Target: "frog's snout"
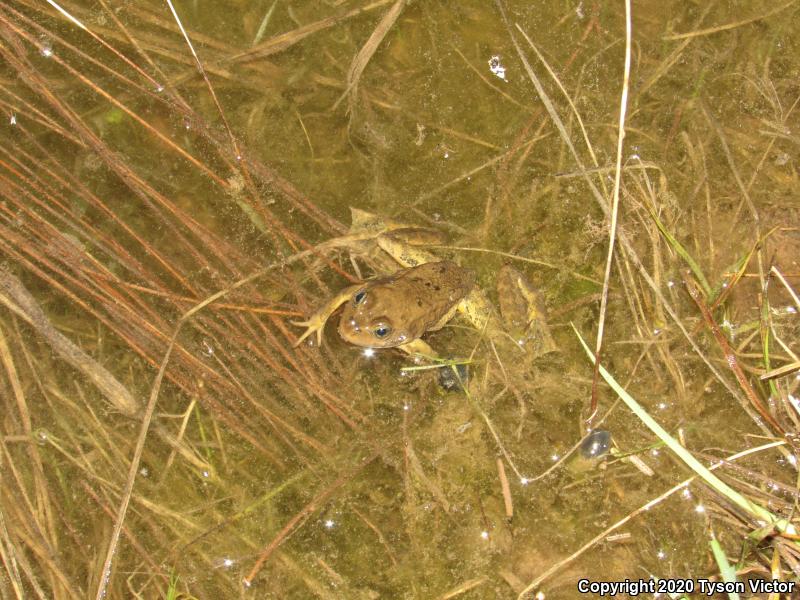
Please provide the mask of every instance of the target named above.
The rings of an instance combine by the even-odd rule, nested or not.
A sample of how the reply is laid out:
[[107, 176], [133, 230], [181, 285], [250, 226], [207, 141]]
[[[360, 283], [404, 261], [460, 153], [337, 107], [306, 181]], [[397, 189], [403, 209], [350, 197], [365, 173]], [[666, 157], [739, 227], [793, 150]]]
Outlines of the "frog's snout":
[[348, 335], [357, 334], [361, 332], [361, 328], [360, 327], [354, 318], [345, 318], [343, 317], [340, 319], [339, 330], [342, 335]]
[[339, 332], [341, 337], [352, 344], [368, 347], [383, 348], [396, 346], [406, 342], [408, 338], [406, 331], [394, 329], [387, 318], [382, 318], [366, 323], [354, 316], [343, 315], [339, 324]]
[[343, 316], [340, 320], [339, 327], [339, 333], [342, 338], [351, 343], [361, 346], [370, 346], [369, 332], [366, 327], [362, 327], [354, 317]]

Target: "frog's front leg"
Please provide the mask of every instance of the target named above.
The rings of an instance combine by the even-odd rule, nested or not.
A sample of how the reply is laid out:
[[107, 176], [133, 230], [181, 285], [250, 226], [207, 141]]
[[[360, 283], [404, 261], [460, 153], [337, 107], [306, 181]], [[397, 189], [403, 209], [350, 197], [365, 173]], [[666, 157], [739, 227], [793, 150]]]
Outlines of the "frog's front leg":
[[323, 330], [327, 321], [333, 313], [343, 304], [349, 300], [356, 291], [362, 287], [362, 285], [355, 285], [344, 289], [332, 298], [321, 307], [305, 321], [291, 321], [294, 325], [306, 327], [306, 331], [300, 336], [293, 346], [296, 347], [313, 333], [316, 333], [318, 347], [321, 343]]

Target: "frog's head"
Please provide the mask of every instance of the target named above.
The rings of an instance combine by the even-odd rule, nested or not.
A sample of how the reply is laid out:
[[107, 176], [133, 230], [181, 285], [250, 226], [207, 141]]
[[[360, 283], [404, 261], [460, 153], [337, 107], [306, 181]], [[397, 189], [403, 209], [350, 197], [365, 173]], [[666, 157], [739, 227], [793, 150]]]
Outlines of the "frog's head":
[[355, 292], [345, 306], [340, 319], [339, 328], [340, 336], [349, 343], [363, 347], [386, 348], [399, 346], [419, 338], [424, 332], [426, 326], [413, 311], [408, 310], [408, 304], [389, 284], [384, 286], [383, 281], [374, 281]]

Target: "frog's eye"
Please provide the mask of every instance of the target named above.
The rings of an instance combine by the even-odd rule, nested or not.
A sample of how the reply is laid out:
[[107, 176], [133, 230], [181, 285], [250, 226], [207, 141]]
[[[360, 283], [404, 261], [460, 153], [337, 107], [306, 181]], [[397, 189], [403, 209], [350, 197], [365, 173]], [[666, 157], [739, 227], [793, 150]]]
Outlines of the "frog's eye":
[[355, 305], [359, 305], [363, 303], [365, 299], [367, 294], [365, 290], [360, 291], [354, 295], [353, 300]]
[[379, 338], [382, 339], [389, 335], [392, 330], [388, 325], [382, 323], [373, 329], [374, 335]]

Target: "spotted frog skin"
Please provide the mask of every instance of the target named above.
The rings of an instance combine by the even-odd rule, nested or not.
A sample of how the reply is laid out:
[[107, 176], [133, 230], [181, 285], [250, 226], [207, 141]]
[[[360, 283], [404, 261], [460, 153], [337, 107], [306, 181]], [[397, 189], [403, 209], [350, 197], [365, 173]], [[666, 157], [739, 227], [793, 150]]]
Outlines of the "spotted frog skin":
[[401, 270], [390, 276], [370, 281], [359, 287], [347, 298], [341, 317], [339, 327], [340, 336], [347, 342], [360, 346], [385, 348], [402, 346], [419, 338], [426, 332], [440, 329], [454, 314], [458, 305], [473, 288], [475, 280], [472, 272], [449, 261], [439, 261]]
[[430, 230], [406, 227], [353, 208], [353, 224], [350, 235], [324, 243], [326, 248], [343, 247], [368, 239], [374, 240], [379, 248], [405, 268], [390, 275], [345, 288], [328, 301], [306, 320], [292, 323], [307, 328], [296, 342], [295, 347], [312, 334], [316, 334], [317, 344], [321, 344], [322, 334], [326, 321], [340, 306], [345, 305], [339, 324], [339, 334], [345, 341], [358, 346], [380, 348], [396, 347], [411, 354], [417, 353], [435, 357], [436, 353], [419, 338], [427, 332], [440, 329], [459, 311], [476, 329], [496, 339], [498, 335], [508, 339], [499, 316], [484, 292], [475, 286], [475, 278], [472, 272], [452, 262], [439, 259], [416, 245], [432, 243]]
[[476, 281], [472, 272], [450, 261], [433, 261], [400, 270], [390, 276], [374, 279], [358, 285], [346, 288], [329, 300], [307, 320], [293, 323], [307, 328], [295, 345], [300, 343], [314, 332], [319, 346], [325, 322], [341, 305], [345, 305], [339, 322], [339, 334], [345, 341], [358, 346], [378, 348], [397, 347], [407, 352], [436, 356], [435, 352], [419, 339], [426, 332], [441, 329], [453, 316], [473, 288]]

